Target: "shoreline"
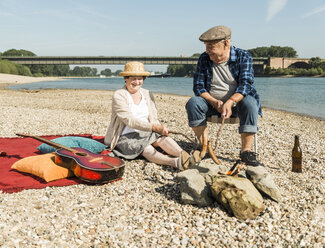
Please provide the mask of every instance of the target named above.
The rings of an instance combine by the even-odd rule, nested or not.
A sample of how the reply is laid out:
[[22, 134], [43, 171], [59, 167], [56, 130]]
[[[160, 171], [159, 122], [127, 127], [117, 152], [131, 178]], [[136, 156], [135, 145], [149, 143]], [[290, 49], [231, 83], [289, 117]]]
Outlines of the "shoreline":
[[[58, 76], [40, 77], [21, 76], [21, 75], [8, 74], [0, 73], [0, 86], [1, 88], [2, 84], [6, 84], [7, 86], [19, 84], [32, 83], [50, 81], [58, 81], [68, 79], [72, 79], [77, 78], [75, 79], [82, 78], [101, 78], [99, 77], [88, 77], [68, 76], [61, 76], [63, 77]], [[109, 78], [111, 77], [107, 77], [105, 78]], [[117, 77], [119, 76], [114, 76]]]
[[[3, 90], [12, 90], [5, 88], [13, 85], [31, 83], [41, 82], [52, 81], [57, 81], [61, 80], [77, 78], [82, 78], [80, 77], [32, 77], [16, 75], [0, 73], [0, 89]], [[286, 113], [294, 114], [302, 117], [306, 117], [323, 121], [325, 121], [325, 117], [316, 117], [311, 115], [294, 112], [286, 111], [287, 110], [278, 109], [270, 107], [266, 107], [262, 106], [263, 109], [269, 109]], [[163, 94], [174, 96], [180, 96], [180, 95], [169, 93], [165, 93]], [[34, 91], [48, 90], [59, 90], [57, 89], [52, 89], [48, 88], [50, 89], [40, 89]], [[34, 90], [17, 90], [20, 91], [32, 91]], [[77, 90], [75, 89], [63, 89], [66, 90]], [[102, 90], [103, 91], [115, 91], [113, 90]], [[77, 89], [80, 90], [88, 90], [86, 89]], [[84, 78], [90, 78], [88, 77], [81, 77]], [[99, 88], [98, 91], [102, 91]]]
[[277, 111], [285, 113], [292, 114], [297, 116], [304, 117], [317, 120], [321, 121], [325, 121], [325, 118], [312, 116], [312, 115], [303, 114], [295, 112], [285, 111], [287, 110], [278, 109], [270, 107], [263, 107], [262, 105], [262, 110], [265, 109], [274, 110], [272, 111]]
[[37, 82], [50, 81], [55, 81], [62, 80], [66, 77], [34, 77], [17, 75], [0, 73], [0, 85], [3, 84], [10, 84], [8, 85], [18, 84], [33, 83]]
[[[0, 73], [0, 85], [3, 84], [18, 84], [31, 83], [47, 81], [55, 81], [67, 79], [80, 78], [101, 78], [99, 77], [88, 77], [68, 76], [64, 76], [60, 77], [60, 76], [39, 77], [22, 76], [20, 75], [8, 74]], [[294, 77], [299, 78], [307, 77], [308, 76], [304, 76], [284, 75], [285, 76], [277, 75], [255, 75], [255, 77], [264, 77], [285, 78], [290, 78]], [[311, 78], [318, 78], [325, 77], [325, 76], [311, 76]], [[120, 77], [118, 76], [113, 76], [116, 77]], [[107, 78], [111, 78], [109, 77], [104, 77]]]

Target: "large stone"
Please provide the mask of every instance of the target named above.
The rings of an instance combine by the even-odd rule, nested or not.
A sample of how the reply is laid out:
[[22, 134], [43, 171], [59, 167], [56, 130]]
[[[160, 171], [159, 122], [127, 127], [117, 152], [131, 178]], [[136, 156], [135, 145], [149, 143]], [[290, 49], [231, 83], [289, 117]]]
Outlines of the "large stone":
[[202, 160], [198, 163], [192, 166], [191, 169], [197, 169], [199, 172], [205, 179], [208, 184], [211, 184], [213, 176], [219, 174], [219, 172], [223, 173], [223, 174], [227, 172], [227, 167], [223, 165], [219, 165], [215, 163], [212, 159], [205, 159], [203, 160]]
[[208, 206], [212, 204], [213, 202], [213, 198], [211, 197], [211, 193], [209, 187], [209, 185], [205, 182], [205, 178], [201, 175], [197, 169], [190, 169], [180, 172], [176, 175], [176, 178], [180, 183], [181, 198], [184, 203], [189, 204], [194, 204], [200, 206]]
[[255, 166], [257, 167], [251, 166], [247, 166], [246, 171], [246, 176], [254, 185], [258, 190], [268, 196], [272, 199], [278, 202], [282, 201], [281, 200], [281, 194], [279, 189], [275, 183], [271, 174], [267, 172], [267, 170], [262, 166]]
[[240, 219], [254, 219], [263, 211], [265, 207], [263, 203], [263, 199], [261, 195], [251, 182], [247, 178], [236, 177], [221, 175], [217, 175], [212, 178], [211, 190], [213, 197], [228, 210], [234, 214], [234, 216]]

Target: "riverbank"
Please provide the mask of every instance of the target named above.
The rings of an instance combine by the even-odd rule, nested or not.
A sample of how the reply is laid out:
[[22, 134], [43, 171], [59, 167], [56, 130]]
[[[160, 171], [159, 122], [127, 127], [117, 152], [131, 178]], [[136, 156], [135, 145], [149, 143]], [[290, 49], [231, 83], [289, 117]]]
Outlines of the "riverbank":
[[[325, 174], [324, 170], [325, 160], [325, 121], [264, 108], [264, 117], [260, 118], [258, 140], [259, 157], [281, 190], [283, 199], [278, 203], [265, 198], [265, 211], [254, 220], [241, 221], [228, 214], [217, 204], [210, 207], [203, 208], [181, 204], [179, 185], [175, 180], [176, 170], [149, 163], [142, 159], [127, 161], [123, 180], [109, 184], [93, 186], [83, 184], [65, 187], [57, 187], [34, 190], [27, 190], [13, 194], [0, 193], [0, 246], [9, 247], [57, 246], [81, 247], [231, 247], [322, 247], [325, 241], [324, 231], [325, 223]], [[0, 90], [0, 137], [15, 137], [15, 133], [23, 132], [37, 135], [90, 133], [96, 135], [105, 135], [110, 118], [112, 91], [90, 90]], [[160, 121], [170, 129], [194, 137], [188, 125], [184, 106], [189, 97], [154, 93]], [[218, 155], [223, 164], [230, 166], [238, 159], [238, 150], [228, 150], [239, 147], [239, 136], [237, 132], [237, 125], [225, 125], [218, 140]], [[303, 154], [303, 174], [291, 173], [291, 152], [295, 135], [299, 135]], [[189, 152], [194, 147], [183, 136], [173, 136], [175, 140]], [[215, 141], [217, 130], [215, 126], [209, 126], [212, 142]]]
[[62, 79], [61, 77], [33, 77], [17, 75], [0, 73], [0, 85], [3, 84], [8, 84], [6, 85], [13, 84], [19, 84], [30, 83], [46, 81], [56, 81]]

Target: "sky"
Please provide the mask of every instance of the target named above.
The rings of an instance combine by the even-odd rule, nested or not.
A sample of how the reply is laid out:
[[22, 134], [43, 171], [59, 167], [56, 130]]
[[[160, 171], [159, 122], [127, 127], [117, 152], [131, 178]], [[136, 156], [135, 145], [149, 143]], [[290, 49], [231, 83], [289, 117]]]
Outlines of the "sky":
[[204, 51], [204, 44], [197, 38], [204, 32], [215, 25], [226, 25], [232, 29], [232, 45], [244, 49], [250, 49], [263, 46], [289, 46], [294, 48], [300, 58], [320, 57], [325, 59], [325, 0], [227, 0], [167, 0], [161, 1], [147, 0], [11, 0], [0, 0], [0, 53], [10, 49], [23, 49], [31, 51], [40, 56], [190, 56]]

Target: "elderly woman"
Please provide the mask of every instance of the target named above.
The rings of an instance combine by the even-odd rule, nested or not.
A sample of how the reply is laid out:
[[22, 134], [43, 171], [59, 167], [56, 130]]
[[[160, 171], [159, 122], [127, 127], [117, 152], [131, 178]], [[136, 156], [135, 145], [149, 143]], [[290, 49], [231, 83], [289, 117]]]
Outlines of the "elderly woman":
[[[143, 81], [151, 74], [145, 71], [143, 63], [137, 62], [130, 62], [125, 65], [124, 71], [119, 74], [124, 77], [125, 83], [124, 88], [115, 91], [112, 100], [112, 109], [111, 120], [104, 142], [107, 145], [112, 149], [114, 154], [125, 159], [133, 159], [141, 155], [151, 162], [164, 165], [175, 167], [181, 170], [187, 169], [190, 161], [190, 157], [172, 138], [168, 137], [169, 131], [167, 128], [159, 123], [153, 95], [147, 90], [142, 88]], [[163, 154], [155, 149], [159, 147], [168, 154]]]

